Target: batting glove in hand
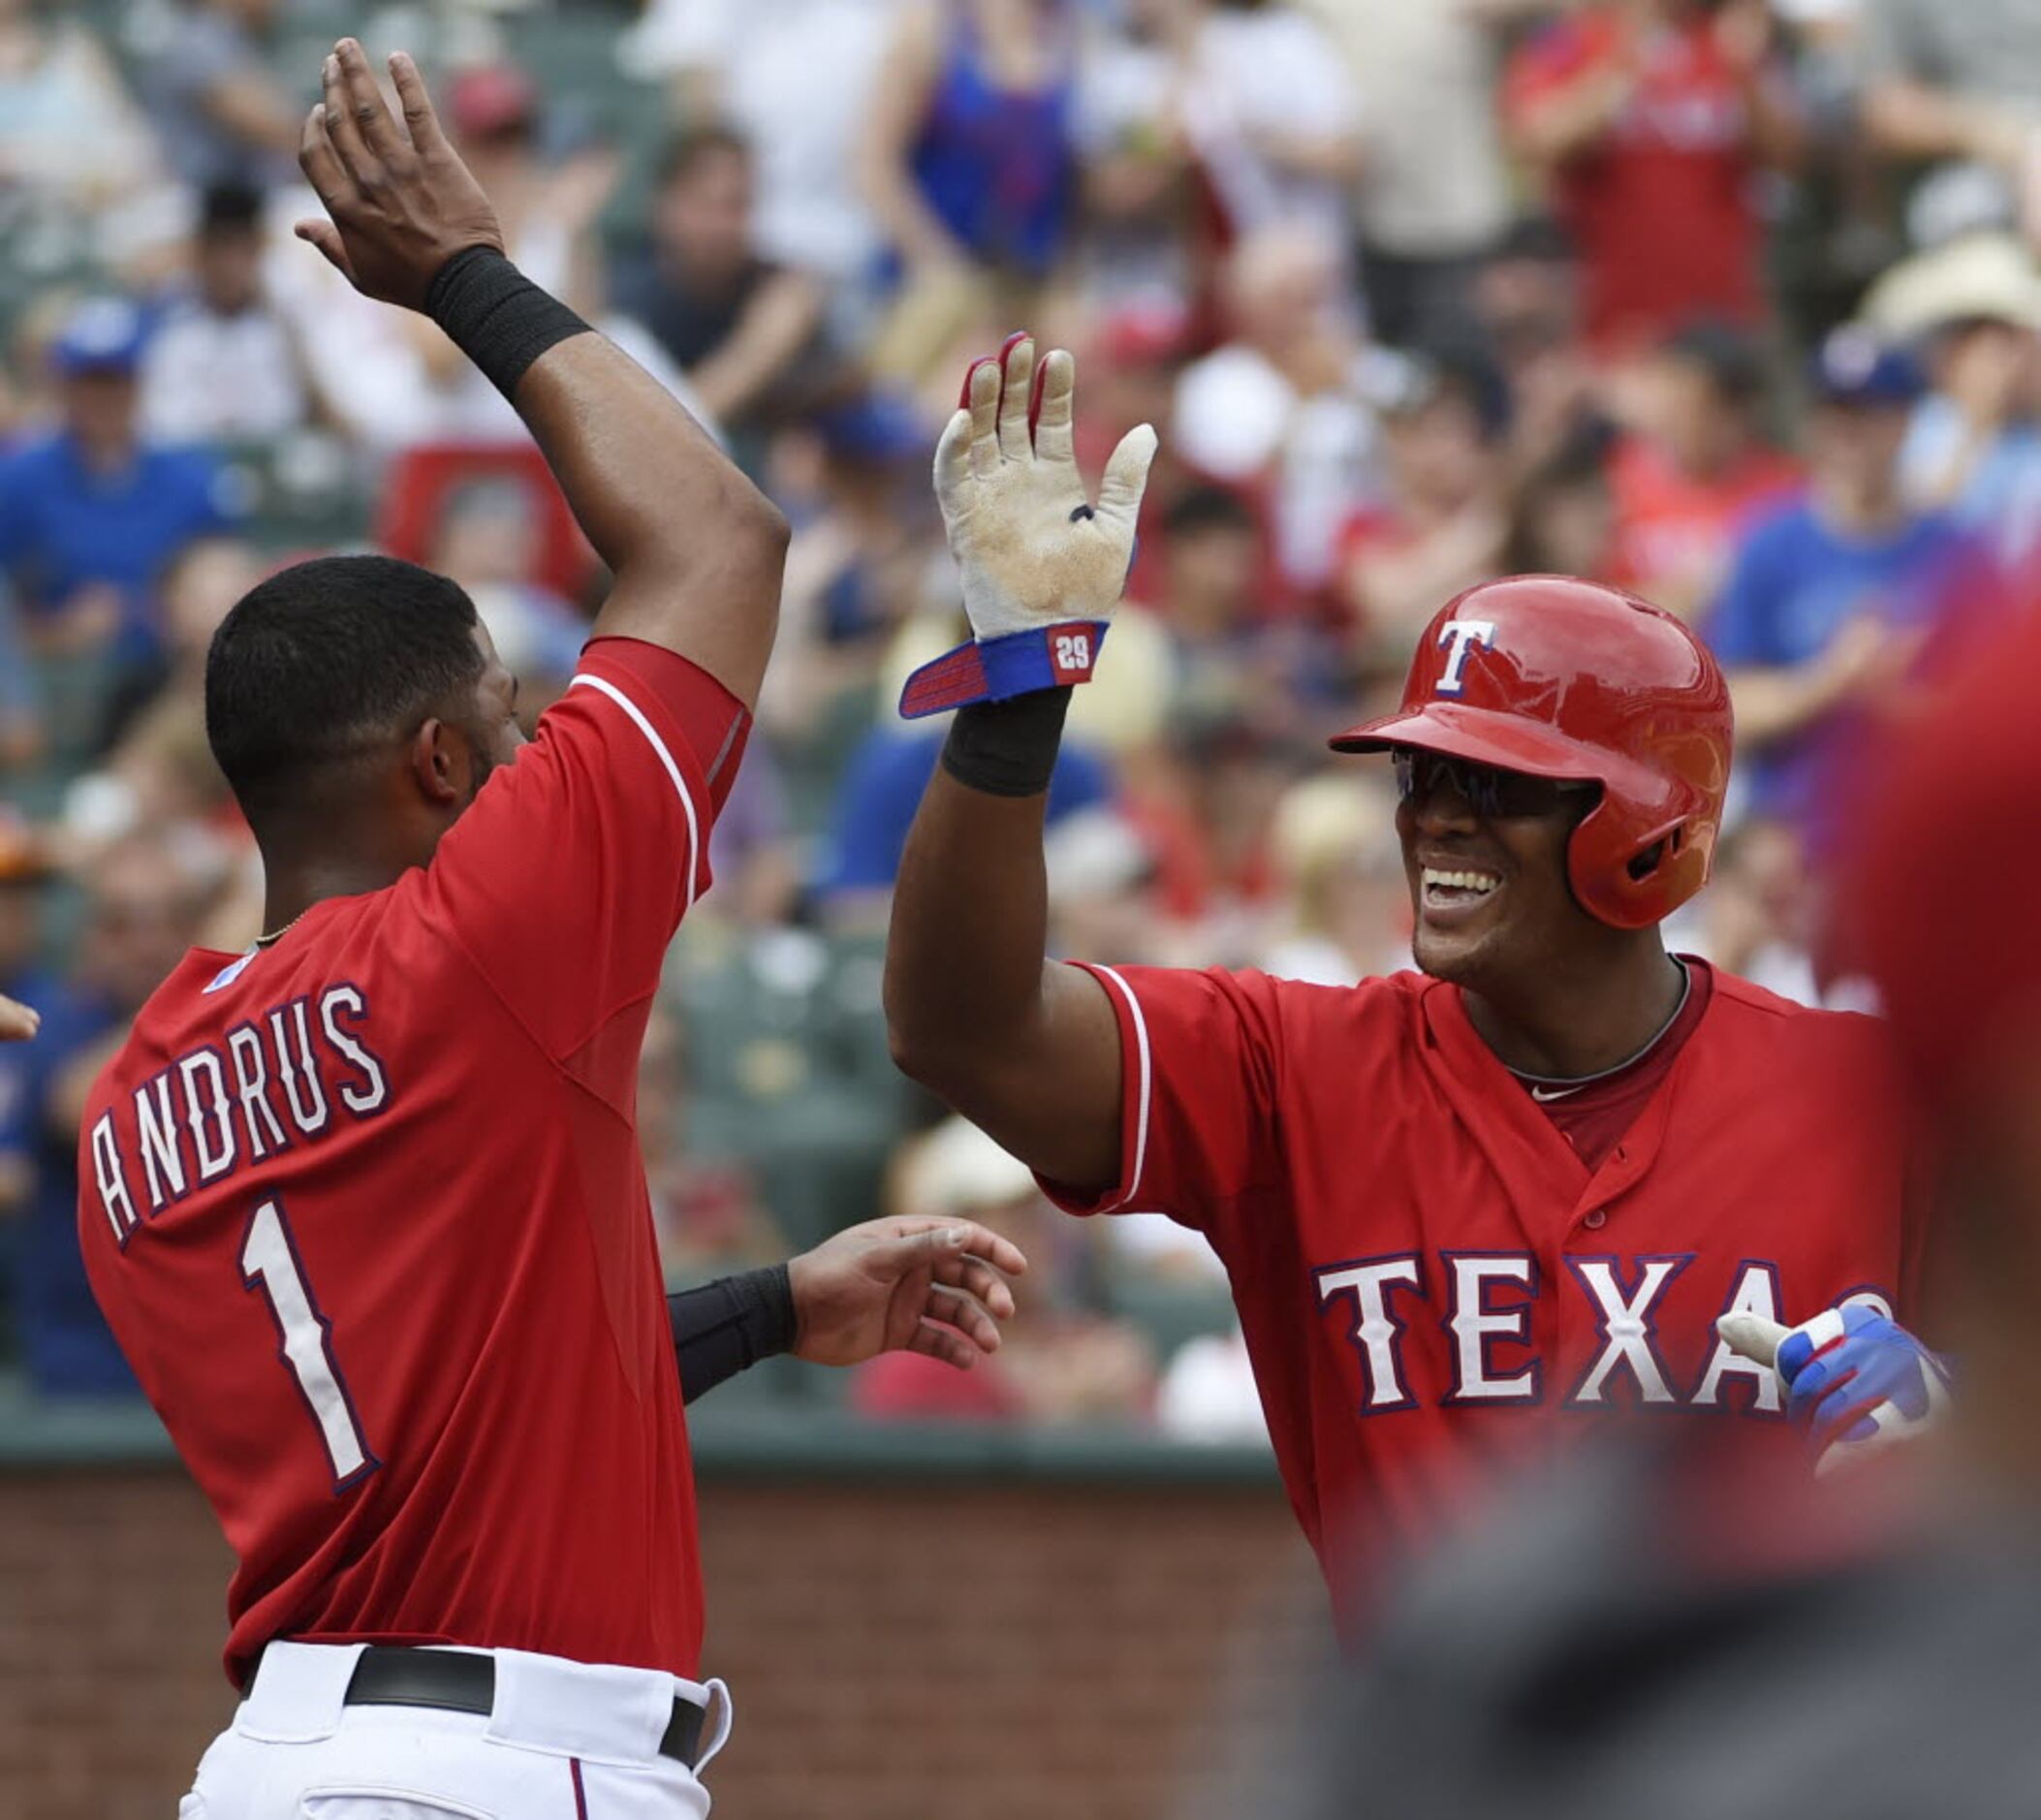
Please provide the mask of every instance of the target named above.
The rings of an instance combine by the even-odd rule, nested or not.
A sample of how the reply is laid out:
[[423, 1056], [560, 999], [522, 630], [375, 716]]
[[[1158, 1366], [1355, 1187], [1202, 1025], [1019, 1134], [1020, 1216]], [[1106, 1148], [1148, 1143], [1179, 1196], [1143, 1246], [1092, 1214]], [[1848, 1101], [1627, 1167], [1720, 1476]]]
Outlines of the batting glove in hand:
[[1108, 461], [1094, 506], [1076, 462], [1073, 434], [1075, 361], [1060, 349], [1037, 362], [1032, 339], [1021, 333], [969, 368], [959, 407], [943, 432], [934, 457], [934, 483], [975, 642], [917, 672], [903, 695], [900, 711], [909, 717], [1087, 679], [1111, 612], [1121, 595], [1133, 552], [1137, 517], [1158, 439], [1146, 424], [1127, 432]]
[[1949, 1402], [1950, 1376], [1945, 1364], [1913, 1334], [1868, 1306], [1852, 1303], [1829, 1309], [1790, 1331], [1754, 1313], [1733, 1313], [1720, 1318], [1717, 1333], [1739, 1354], [1775, 1367], [1787, 1394], [1787, 1416], [1807, 1434], [1821, 1476], [1916, 1435], [1937, 1421]]

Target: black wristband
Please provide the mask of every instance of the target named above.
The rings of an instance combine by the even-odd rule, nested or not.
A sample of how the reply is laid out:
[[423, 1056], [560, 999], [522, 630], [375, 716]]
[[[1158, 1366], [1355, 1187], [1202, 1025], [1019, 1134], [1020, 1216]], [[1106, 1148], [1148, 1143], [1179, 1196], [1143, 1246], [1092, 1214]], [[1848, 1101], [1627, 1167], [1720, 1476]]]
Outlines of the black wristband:
[[790, 1351], [795, 1341], [798, 1324], [788, 1267], [781, 1264], [729, 1277], [668, 1297], [669, 1314], [676, 1351], [684, 1401], [691, 1403], [710, 1389], [765, 1359]]
[[1050, 787], [1073, 690], [1068, 686], [1038, 691], [1001, 701], [971, 704], [957, 710], [942, 755], [943, 769], [968, 787], [998, 796], [1019, 799], [1042, 794]]
[[496, 248], [479, 245], [463, 249], [448, 260], [433, 277], [424, 298], [425, 312], [508, 399], [532, 362], [558, 342], [591, 330], [584, 321], [523, 274]]

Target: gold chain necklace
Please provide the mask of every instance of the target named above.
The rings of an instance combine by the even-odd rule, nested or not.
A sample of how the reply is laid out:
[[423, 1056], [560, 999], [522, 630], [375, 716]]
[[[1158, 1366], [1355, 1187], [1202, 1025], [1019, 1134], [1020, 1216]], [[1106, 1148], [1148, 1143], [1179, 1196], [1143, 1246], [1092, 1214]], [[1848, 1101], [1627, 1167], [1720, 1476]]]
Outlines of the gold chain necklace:
[[261, 934], [256, 938], [255, 947], [261, 949], [270, 946], [279, 941], [300, 921], [306, 912], [301, 912], [274, 932]]

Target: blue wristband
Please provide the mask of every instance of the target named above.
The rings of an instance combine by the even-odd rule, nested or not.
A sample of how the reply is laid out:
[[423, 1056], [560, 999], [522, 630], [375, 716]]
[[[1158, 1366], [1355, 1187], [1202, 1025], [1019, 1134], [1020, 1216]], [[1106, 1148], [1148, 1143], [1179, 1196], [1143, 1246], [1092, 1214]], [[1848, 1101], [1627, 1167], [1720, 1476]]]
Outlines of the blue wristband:
[[994, 702], [1088, 681], [1109, 626], [1107, 621], [1069, 621], [961, 645], [916, 671], [907, 680], [898, 706], [901, 718], [919, 718], [981, 702]]

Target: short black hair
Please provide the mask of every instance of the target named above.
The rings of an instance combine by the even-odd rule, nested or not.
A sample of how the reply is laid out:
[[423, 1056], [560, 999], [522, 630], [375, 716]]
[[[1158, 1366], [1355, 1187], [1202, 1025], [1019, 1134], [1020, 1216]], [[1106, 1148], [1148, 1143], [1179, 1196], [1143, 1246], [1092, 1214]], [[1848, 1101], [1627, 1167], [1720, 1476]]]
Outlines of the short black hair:
[[1161, 519], [1161, 530], [1170, 537], [1191, 537], [1212, 531], [1257, 534], [1260, 525], [1251, 508], [1234, 490], [1212, 486], [1192, 486], [1165, 508]]
[[265, 209], [265, 196], [261, 189], [242, 181], [231, 180], [210, 185], [202, 193], [198, 223], [200, 235], [260, 233]]
[[485, 665], [473, 635], [478, 616], [469, 595], [454, 581], [408, 562], [378, 554], [314, 558], [284, 569], [251, 589], [230, 612], [211, 640], [205, 674], [205, 722], [210, 748], [257, 835], [314, 783], [323, 768], [359, 753], [375, 738], [401, 738], [475, 684]]
[[734, 155], [749, 163], [753, 154], [750, 141], [738, 128], [719, 120], [706, 120], [679, 131], [666, 142], [659, 162], [658, 180], [661, 188], [691, 173], [696, 166], [712, 155], [720, 153]]
[[1740, 326], [1717, 318], [1702, 317], [1689, 320], [1663, 343], [1663, 354], [1700, 369], [1723, 402], [1734, 407], [1752, 408], [1766, 397], [1771, 382], [1764, 347], [1753, 332]]

